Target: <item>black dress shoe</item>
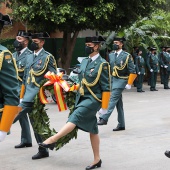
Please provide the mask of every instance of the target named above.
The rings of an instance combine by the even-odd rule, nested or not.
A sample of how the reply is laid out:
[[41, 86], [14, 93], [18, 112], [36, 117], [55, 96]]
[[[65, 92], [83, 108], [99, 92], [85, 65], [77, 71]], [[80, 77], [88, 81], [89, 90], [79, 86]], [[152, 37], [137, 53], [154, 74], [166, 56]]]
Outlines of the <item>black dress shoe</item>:
[[36, 155], [32, 156], [33, 161], [34, 160], [44, 158], [49, 157], [49, 153], [47, 152], [41, 152], [39, 151]]
[[150, 91], [156, 91], [154, 89], [150, 89]]
[[142, 92], [145, 92], [143, 89]]
[[102, 161], [100, 160], [99, 162], [93, 165], [89, 166], [86, 167], [86, 170], [94, 169], [100, 167], [101, 167], [101, 165]]
[[164, 87], [164, 89], [170, 89], [170, 87]]
[[15, 148], [19, 148], [32, 147], [32, 143], [21, 143], [17, 145], [16, 144]]
[[50, 148], [48, 149], [53, 150], [54, 148], [56, 143], [48, 144], [43, 143], [39, 143], [39, 146], [43, 148]]
[[125, 127], [116, 127], [116, 128], [112, 130], [114, 131], [118, 131], [125, 130]]
[[154, 89], [154, 91], [159, 91], [156, 89]]
[[141, 90], [139, 91], [139, 89], [137, 92], [143, 92]]
[[170, 158], [170, 151], [167, 150], [164, 154], [169, 158]]
[[100, 118], [97, 123], [99, 125], [107, 125], [107, 121], [103, 120], [105, 119]]

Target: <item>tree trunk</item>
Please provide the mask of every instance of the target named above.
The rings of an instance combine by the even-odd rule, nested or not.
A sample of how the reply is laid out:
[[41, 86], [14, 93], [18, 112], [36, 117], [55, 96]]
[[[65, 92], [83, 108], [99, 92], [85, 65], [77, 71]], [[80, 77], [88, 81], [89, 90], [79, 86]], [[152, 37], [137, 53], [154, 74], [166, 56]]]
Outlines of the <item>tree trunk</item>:
[[76, 31], [73, 33], [64, 32], [63, 37], [63, 42], [62, 47], [60, 52], [60, 56], [61, 60], [60, 59], [59, 67], [60, 67], [66, 70], [69, 75], [70, 70], [69, 70], [72, 59], [72, 56], [76, 41], [77, 37], [79, 33], [79, 31]]

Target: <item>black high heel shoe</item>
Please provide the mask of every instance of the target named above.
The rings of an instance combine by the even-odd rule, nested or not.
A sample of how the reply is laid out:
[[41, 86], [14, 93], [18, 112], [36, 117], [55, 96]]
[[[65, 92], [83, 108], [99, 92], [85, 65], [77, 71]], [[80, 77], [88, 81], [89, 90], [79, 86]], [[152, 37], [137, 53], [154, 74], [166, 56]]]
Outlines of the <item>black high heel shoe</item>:
[[86, 170], [94, 169], [97, 168], [101, 167], [101, 162], [102, 164], [101, 158], [100, 161], [97, 163], [93, 165], [89, 166], [86, 167]]
[[50, 148], [48, 149], [53, 150], [55, 146], [56, 143], [48, 144], [43, 143], [39, 143], [39, 146], [45, 148]]

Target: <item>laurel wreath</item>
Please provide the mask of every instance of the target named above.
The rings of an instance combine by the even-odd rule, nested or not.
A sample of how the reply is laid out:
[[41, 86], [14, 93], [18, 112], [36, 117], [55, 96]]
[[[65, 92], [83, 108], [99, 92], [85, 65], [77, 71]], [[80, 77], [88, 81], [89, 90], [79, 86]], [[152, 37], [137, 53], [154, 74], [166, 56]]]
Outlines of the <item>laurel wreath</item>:
[[[50, 129], [50, 118], [48, 117], [47, 110], [49, 109], [45, 109], [45, 104], [42, 104], [39, 97], [39, 94], [37, 94], [34, 99], [34, 103], [32, 113], [31, 111], [30, 115], [34, 122], [33, 127], [36, 132], [41, 135], [42, 139], [44, 140], [56, 134], [58, 132], [53, 128], [54, 129]], [[74, 130], [65, 136], [61, 138], [56, 142], [55, 149], [57, 150], [64, 146], [65, 144], [69, 143], [70, 140], [74, 138], [76, 139], [77, 138], [77, 134], [78, 128], [75, 128]], [[73, 111], [75, 103], [75, 93], [73, 92], [64, 92], [65, 94], [65, 101], [70, 111], [69, 115], [71, 115]], [[53, 85], [49, 85], [51, 86], [45, 86], [44, 89], [48, 90], [52, 93], [50, 94], [54, 94]], [[41, 86], [48, 80], [44, 80], [41, 84], [40, 86]], [[70, 85], [70, 82], [69, 83]]]

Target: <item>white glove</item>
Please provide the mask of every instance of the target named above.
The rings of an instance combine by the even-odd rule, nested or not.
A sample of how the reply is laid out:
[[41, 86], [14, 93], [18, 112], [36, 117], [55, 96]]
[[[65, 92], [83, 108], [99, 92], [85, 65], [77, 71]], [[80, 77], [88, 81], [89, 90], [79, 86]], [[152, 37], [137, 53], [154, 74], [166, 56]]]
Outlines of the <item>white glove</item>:
[[24, 98], [20, 99], [20, 103], [24, 100], [22, 99]]
[[142, 73], [138, 72], [138, 76], [139, 75]]
[[107, 109], [105, 109], [101, 108], [98, 112], [99, 115], [103, 115], [107, 113]]
[[7, 134], [7, 132], [0, 131], [0, 142], [2, 142], [5, 138]]
[[153, 69], [150, 69], [150, 72], [153, 72]]
[[164, 68], [168, 68], [167, 64], [166, 66], [165, 64]]
[[124, 87], [127, 89], [131, 89], [131, 85], [128, 84]]
[[145, 72], [144, 75], [146, 74]]

